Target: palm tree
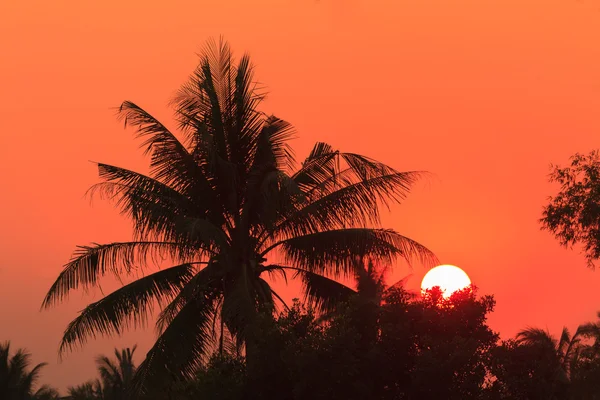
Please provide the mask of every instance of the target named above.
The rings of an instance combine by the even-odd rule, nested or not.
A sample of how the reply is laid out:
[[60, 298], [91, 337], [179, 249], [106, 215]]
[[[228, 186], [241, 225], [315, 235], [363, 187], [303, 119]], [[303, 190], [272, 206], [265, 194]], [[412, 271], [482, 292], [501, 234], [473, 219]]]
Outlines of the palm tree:
[[132, 358], [137, 346], [135, 346], [131, 349], [127, 348], [120, 351], [115, 348], [115, 359], [114, 361], [105, 356], [99, 356], [96, 361], [100, 375], [100, 380], [102, 384], [102, 390], [105, 399], [117, 400], [121, 400], [126, 398], [133, 387], [132, 383], [136, 368]]
[[68, 395], [63, 399], [68, 400], [103, 400], [104, 398], [100, 380], [93, 380], [67, 389]]
[[580, 346], [580, 355], [589, 359], [600, 359], [600, 312], [597, 313], [598, 321], [594, 323], [590, 322], [580, 326], [581, 335], [588, 340]]
[[126, 124], [135, 126], [151, 159], [149, 176], [109, 164], [98, 164], [100, 177], [105, 181], [92, 187], [90, 192], [115, 201], [123, 213], [133, 220], [134, 241], [80, 246], [46, 295], [43, 306], [47, 308], [66, 298], [72, 290], [93, 288], [107, 274], [126, 279], [168, 258], [175, 266], [139, 278], [86, 307], [66, 329], [60, 347], [61, 353], [97, 334], [120, 334], [124, 328], [145, 322], [157, 302], [163, 307], [157, 319], [158, 338], [139, 367], [136, 379], [144, 392], [147, 385], [159, 382], [161, 377], [190, 378], [212, 349], [211, 326], [217, 316], [232, 335], [245, 346], [248, 363], [252, 365], [255, 332], [252, 328], [258, 312], [272, 312], [280, 297], [265, 279], [267, 275], [291, 273], [305, 283], [311, 300], [323, 303], [330, 293], [312, 291], [311, 280], [318, 276], [337, 286], [334, 278], [351, 272], [354, 256], [367, 256], [388, 263], [398, 257], [434, 263], [435, 256], [422, 245], [389, 229], [380, 228], [380, 207], [403, 200], [422, 172], [399, 172], [382, 163], [361, 155], [341, 152], [324, 143], [317, 143], [302, 164], [297, 167], [289, 141], [295, 135], [292, 125], [257, 110], [264, 96], [253, 80], [253, 67], [247, 54], [235, 63], [227, 43], [210, 41], [200, 58], [200, 65], [172, 102], [181, 133], [180, 139], [142, 108], [126, 100], [117, 113]]
[[41, 400], [58, 398], [57, 392], [53, 389], [47, 386], [43, 386], [34, 392], [34, 386], [39, 378], [41, 369], [47, 364], [41, 363], [28, 370], [31, 360], [31, 355], [25, 349], [18, 349], [14, 355], [10, 356], [10, 342], [6, 342], [0, 345], [0, 398], [4, 400]]
[[[353, 272], [356, 289], [344, 285], [330, 280], [318, 275], [312, 276], [308, 281], [309, 284], [305, 286], [307, 297], [317, 299], [317, 308], [329, 310], [334, 309], [337, 304], [346, 302], [355, 297], [360, 303], [378, 306], [382, 303], [385, 297], [395, 290], [402, 290], [407, 296], [412, 297], [416, 296], [416, 293], [404, 289], [407, 281], [412, 275], [408, 275], [396, 282], [390, 285], [386, 285], [385, 278], [390, 269], [389, 265], [381, 267], [376, 265], [372, 259], [364, 260], [361, 258], [356, 258], [353, 263]], [[322, 316], [323, 319], [329, 319], [332, 315], [331, 313]]]
[[582, 340], [580, 344], [571, 366], [572, 396], [573, 399], [587, 399], [592, 400], [600, 398], [600, 312], [598, 312], [598, 321], [594, 323], [590, 322], [580, 326]]
[[534, 346], [540, 350], [548, 367], [552, 368], [556, 381], [560, 383], [568, 383], [570, 377], [571, 367], [575, 362], [580, 350], [580, 343], [583, 332], [582, 327], [578, 327], [576, 331], [572, 336], [565, 326], [558, 340], [551, 335], [548, 331], [537, 328], [528, 328], [519, 332], [516, 337], [517, 343], [521, 345]]
[[65, 399], [72, 400], [122, 400], [128, 398], [133, 387], [133, 379], [136, 368], [133, 359], [133, 355], [137, 346], [120, 350], [114, 349], [115, 358], [111, 359], [104, 355], [96, 357], [96, 363], [100, 378], [83, 384], [68, 388], [68, 395]]
[[58, 400], [61, 398], [57, 390], [47, 385], [43, 385], [43, 386], [39, 388], [31, 398], [33, 400]]

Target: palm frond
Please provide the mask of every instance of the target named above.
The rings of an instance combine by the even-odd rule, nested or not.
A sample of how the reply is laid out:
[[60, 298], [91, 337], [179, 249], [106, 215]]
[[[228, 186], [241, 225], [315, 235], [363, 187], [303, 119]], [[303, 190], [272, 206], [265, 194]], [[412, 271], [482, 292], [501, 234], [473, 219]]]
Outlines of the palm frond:
[[583, 332], [582, 327], [578, 327], [578, 328], [571, 338], [567, 331], [565, 327], [562, 333], [566, 332], [568, 339], [567, 345], [561, 349], [562, 363], [566, 371], [570, 374], [571, 368], [580, 350], [581, 346], [581, 337], [583, 336]]
[[147, 354], [145, 360], [138, 366], [134, 379], [134, 391], [141, 395], [153, 392], [157, 389], [159, 391], [174, 380], [192, 379], [199, 365], [206, 360], [207, 352], [211, 345], [211, 337], [210, 330], [212, 315], [213, 303], [216, 299], [216, 294], [208, 294], [203, 297], [197, 297], [183, 306], [176, 316], [162, 333]]
[[303, 162], [301, 168], [291, 176], [301, 187], [307, 191], [311, 190], [315, 186], [331, 177], [336, 175], [337, 171], [337, 165], [336, 160], [338, 156], [339, 152], [333, 150], [331, 146], [325, 143], [317, 142], [307, 157]]
[[48, 385], [41, 385], [35, 392], [33, 396], [34, 400], [55, 400], [60, 399], [60, 396], [58, 391]]
[[322, 275], [306, 270], [297, 268], [295, 272], [294, 278], [300, 278], [303, 286], [303, 291], [305, 298], [318, 312], [327, 313], [334, 311], [340, 304], [346, 303], [353, 295], [356, 295], [356, 291], [334, 280]]
[[322, 272], [327, 271], [337, 276], [341, 273], [348, 275], [354, 274], [354, 263], [357, 257], [369, 257], [379, 262], [391, 263], [395, 257], [401, 257], [410, 262], [415, 259], [426, 265], [433, 265], [438, 261], [433, 253], [422, 245], [391, 230], [363, 228], [350, 228], [348, 229], [331, 230], [299, 236], [281, 241], [271, 246], [262, 253], [264, 255], [275, 248], [280, 248], [286, 260], [294, 266], [316, 272]]
[[571, 340], [571, 336], [569, 331], [567, 327], [563, 327], [561, 334], [561, 335], [557, 344], [557, 350], [560, 356], [566, 356], [567, 352], [567, 348], [570, 346]]
[[558, 344], [555, 338], [553, 338], [549, 332], [545, 330], [538, 328], [530, 328], [532, 327], [519, 331], [516, 337], [517, 343], [525, 345], [539, 346], [557, 351]]
[[[43, 369], [48, 363], [40, 363], [35, 366], [28, 372], [24, 374], [21, 378], [20, 386], [28, 392], [32, 391], [33, 388], [39, 379], [40, 377], [42, 367]], [[29, 364], [29, 357], [27, 357], [26, 363]]]
[[124, 121], [125, 126], [130, 125], [137, 127], [137, 136], [146, 139], [142, 145], [145, 154], [151, 154], [151, 172], [155, 178], [179, 191], [185, 193], [194, 182], [197, 175], [202, 173], [193, 157], [179, 140], [162, 124], [151, 115], [133, 102], [126, 101], [119, 107], [118, 118]]
[[219, 253], [219, 250], [227, 247], [230, 241], [229, 237], [223, 229], [205, 218], [201, 218], [190, 216], [179, 216], [174, 219], [173, 224], [175, 228], [172, 232], [165, 232], [165, 239], [169, 241], [177, 242], [197, 249], [199, 254], [205, 255], [207, 254], [214, 255]]
[[182, 215], [194, 215], [205, 216], [207, 212], [202, 205], [202, 200], [193, 202], [185, 195], [159, 181], [136, 172], [106, 164], [98, 164], [100, 177], [106, 181], [93, 185], [87, 192], [92, 198], [98, 194], [100, 198], [112, 200], [120, 210], [122, 214], [132, 219], [134, 223], [134, 234], [142, 240], [147, 240], [151, 235], [155, 237], [165, 233], [175, 231], [174, 220]]
[[[317, 198], [351, 184], [382, 176], [400, 174], [400, 172], [381, 162], [358, 154], [335, 151], [330, 145], [323, 143], [317, 143], [298, 171], [292, 177], [311, 198]], [[406, 173], [416, 175], [416, 179], [423, 176], [425, 172], [416, 172]], [[411, 184], [415, 182], [407, 182]]]
[[269, 276], [272, 280], [276, 280], [278, 278], [283, 278], [286, 284], [288, 283], [286, 269], [287, 267], [282, 265], [274, 264], [270, 264], [272, 265], [267, 265], [262, 268], [258, 273], [267, 272]]
[[119, 377], [119, 369], [116, 363], [105, 355], [101, 355], [96, 358], [97, 369], [99, 373], [101, 381], [103, 382], [105, 387], [109, 387], [113, 386], [118, 383]]
[[151, 153], [151, 160], [150, 165], [153, 178], [194, 200], [199, 209], [210, 210], [209, 218], [216, 223], [223, 223], [223, 217], [221, 203], [211, 181], [211, 177], [206, 172], [200, 159], [188, 151], [185, 147], [174, 135], [152, 116], [132, 102], [125, 101], [120, 107], [118, 117], [125, 121], [125, 125], [132, 125], [137, 126], [138, 137], [147, 137], [143, 145], [146, 153]]
[[380, 215], [379, 204], [388, 205], [389, 201], [399, 202], [407, 195], [411, 185], [422, 175], [417, 172], [403, 172], [374, 177], [369, 179], [349, 184], [344, 183], [338, 188], [305, 204], [301, 204], [295, 211], [286, 216], [273, 231], [274, 235], [282, 234], [290, 236], [335, 228], [363, 226], [371, 225], [380, 226]]
[[391, 289], [405, 288], [408, 280], [412, 277], [412, 274], [410, 274], [402, 278], [396, 282], [388, 286], [389, 287], [385, 290], [387, 291]]
[[295, 165], [294, 153], [289, 143], [290, 139], [294, 138], [296, 133], [294, 127], [287, 122], [273, 116], [270, 116], [265, 122], [257, 138], [256, 152], [254, 156], [253, 169], [260, 168], [276, 168], [287, 172], [292, 170]]
[[83, 345], [89, 336], [120, 334], [132, 324], [136, 327], [145, 325], [156, 301], [160, 304], [174, 297], [185, 284], [191, 280], [197, 267], [193, 264], [182, 264], [155, 273], [136, 280], [106, 296], [102, 299], [87, 306], [68, 326], [63, 336], [59, 349], [60, 355], [68, 349], [72, 349], [75, 344]]
[[303, 199], [304, 195], [295, 182], [286, 174], [282, 170], [275, 169], [265, 173], [263, 177], [256, 177], [262, 182], [249, 183], [247, 200], [247, 204], [249, 225], [256, 230], [256, 236], [259, 241], [268, 236], [274, 229], [277, 223], [294, 211], [294, 205]]
[[256, 147], [257, 132], [259, 132], [264, 123], [262, 113], [258, 112], [258, 107], [265, 97], [265, 93], [261, 92], [254, 80], [253, 67], [249, 56], [244, 54], [236, 67], [235, 86], [231, 106], [232, 124], [231, 131], [235, 133], [235, 138], [230, 138], [230, 145], [232, 149], [231, 157], [234, 162], [244, 168], [251, 165], [252, 150]]
[[198, 86], [203, 96], [199, 98], [203, 101], [203, 108], [199, 115], [203, 120], [202, 122], [209, 126], [218, 156], [223, 160], [230, 161], [229, 155], [224, 114], [227, 107], [228, 94], [227, 89], [231, 84], [230, 75], [233, 62], [232, 55], [228, 43], [222, 40], [218, 43], [210, 38], [200, 56], [201, 58], [200, 64], [195, 73], [195, 82]]
[[75, 252], [70, 262], [66, 264], [63, 270], [46, 295], [41, 308], [48, 308], [66, 297], [70, 291], [82, 287], [86, 290], [97, 284], [99, 278], [110, 272], [118, 278], [129, 274], [138, 266], [144, 266], [150, 263], [158, 264], [167, 256], [176, 261], [186, 262], [193, 261], [195, 257], [194, 250], [179, 243], [169, 242], [118, 242], [107, 244], [94, 244], [90, 246], [79, 246]]
[[169, 304], [165, 306], [159, 315], [156, 322], [156, 329], [159, 334], [163, 333], [168, 327], [185, 305], [198, 299], [202, 299], [217, 293], [220, 286], [220, 281], [223, 275], [222, 271], [219, 264], [212, 259], [206, 266], [195, 274], [179, 291], [175, 297]]

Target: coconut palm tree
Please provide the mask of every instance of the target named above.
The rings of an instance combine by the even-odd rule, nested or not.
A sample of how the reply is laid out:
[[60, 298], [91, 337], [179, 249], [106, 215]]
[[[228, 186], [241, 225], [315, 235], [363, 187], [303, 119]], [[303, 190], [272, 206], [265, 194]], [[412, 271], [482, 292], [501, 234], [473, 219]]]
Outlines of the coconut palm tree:
[[535, 346], [540, 350], [548, 367], [553, 368], [555, 376], [553, 377], [560, 383], [568, 383], [570, 376], [571, 368], [579, 354], [583, 330], [580, 326], [572, 336], [567, 328], [564, 327], [558, 340], [545, 330], [537, 328], [528, 328], [519, 332], [516, 338], [517, 343], [521, 345]]
[[137, 345], [132, 348], [120, 349], [114, 349], [115, 358], [112, 359], [102, 354], [96, 358], [96, 363], [100, 378], [83, 384], [68, 388], [68, 395], [65, 399], [72, 400], [121, 400], [129, 398], [133, 385], [133, 379], [136, 368], [133, 358]]
[[589, 359], [600, 359], [600, 312], [597, 312], [598, 322], [591, 322], [584, 324], [580, 327], [581, 335], [586, 339], [584, 343], [580, 346], [580, 355], [581, 355]]
[[[578, 347], [577, 353], [574, 357], [571, 367], [572, 399], [582, 399], [591, 400], [600, 399], [600, 322], [597, 321], [584, 324], [580, 327], [582, 339]], [[600, 311], [597, 316], [600, 321]]]
[[[380, 306], [384, 298], [394, 290], [402, 289], [405, 295], [412, 297], [416, 296], [415, 292], [404, 289], [407, 281], [412, 275], [412, 274], [406, 276], [391, 285], [386, 285], [385, 278], [390, 269], [390, 265], [382, 266], [377, 266], [372, 259], [365, 260], [359, 257], [354, 260], [352, 271], [354, 275], [355, 289], [330, 280], [319, 275], [312, 276], [305, 281], [305, 293], [308, 299], [312, 298], [317, 300], [316, 306], [320, 309], [330, 310], [335, 308], [337, 304], [347, 302], [354, 297], [358, 299], [361, 303]], [[322, 316], [322, 319], [327, 319], [333, 315], [330, 313]]]
[[91, 194], [114, 200], [124, 214], [133, 220], [134, 236], [132, 241], [80, 246], [47, 293], [42, 307], [49, 307], [64, 299], [72, 290], [94, 288], [105, 275], [131, 279], [139, 272], [168, 261], [174, 265], [136, 279], [88, 306], [67, 327], [60, 346], [61, 353], [97, 334], [119, 334], [129, 326], [144, 323], [157, 302], [162, 308], [157, 320], [158, 338], [139, 367], [136, 380], [142, 387], [159, 382], [162, 377], [190, 378], [212, 349], [211, 325], [217, 315], [229, 332], [245, 345], [249, 368], [252, 364], [255, 320], [259, 312], [271, 312], [281, 298], [265, 279], [270, 275], [292, 273], [304, 282], [311, 300], [323, 303], [330, 293], [312, 290], [312, 278], [321, 277], [336, 286], [335, 277], [350, 273], [355, 256], [368, 256], [387, 263], [398, 257], [432, 263], [436, 259], [426, 247], [392, 230], [380, 227], [380, 207], [402, 201], [422, 174], [418, 172], [399, 172], [382, 163], [358, 154], [341, 152], [324, 143], [317, 143], [303, 162], [297, 166], [289, 141], [295, 134], [291, 124], [257, 110], [265, 94], [255, 85], [251, 61], [246, 54], [236, 63], [226, 42], [210, 41], [200, 58], [199, 66], [172, 101], [181, 135], [177, 136], [138, 105], [126, 100], [119, 109], [118, 116], [128, 125], [135, 126], [150, 160], [150, 175], [107, 164], [98, 164], [100, 176], [104, 181], [91, 188]]
[[58, 393], [53, 389], [47, 386], [41, 386], [38, 390], [34, 390], [35, 384], [39, 378], [41, 369], [47, 364], [43, 363], [38, 364], [29, 370], [31, 359], [30, 353], [23, 349], [18, 349], [14, 355], [10, 356], [10, 342], [6, 342], [0, 345], [0, 398], [4, 400], [35, 400], [58, 399]]
[[63, 400], [104, 400], [103, 393], [100, 380], [94, 380], [75, 386], [67, 388], [68, 395]]
[[106, 356], [99, 356], [96, 361], [100, 375], [100, 379], [103, 395], [105, 399], [116, 400], [121, 400], [126, 399], [133, 387], [133, 379], [136, 368], [132, 358], [137, 346], [131, 348], [127, 348], [120, 351], [115, 348], [115, 360], [112, 360]]

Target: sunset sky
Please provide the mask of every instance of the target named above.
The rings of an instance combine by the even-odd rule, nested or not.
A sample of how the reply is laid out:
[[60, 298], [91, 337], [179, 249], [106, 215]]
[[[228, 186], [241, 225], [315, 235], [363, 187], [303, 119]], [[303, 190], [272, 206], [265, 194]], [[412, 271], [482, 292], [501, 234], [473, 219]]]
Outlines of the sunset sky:
[[[600, 307], [600, 271], [590, 271], [580, 253], [562, 248], [538, 223], [544, 203], [557, 189], [546, 181], [550, 163], [565, 164], [571, 154], [600, 148], [600, 0], [336, 0], [54, 1], [0, 0], [0, 168], [2, 201], [0, 209], [0, 341], [11, 340], [13, 347], [28, 347], [36, 362], [49, 361], [42, 380], [62, 388], [95, 376], [93, 357], [116, 346], [139, 344], [139, 361], [154, 338], [152, 326], [117, 339], [96, 339], [58, 364], [57, 349], [64, 328], [88, 302], [99, 299], [102, 293], [75, 293], [65, 305], [40, 313], [41, 300], [77, 245], [130, 239], [129, 223], [110, 204], [96, 201], [92, 208], [83, 193], [98, 180], [94, 160], [146, 172], [147, 164], [131, 131], [115, 120], [113, 108], [130, 99], [173, 127], [167, 101], [197, 65], [197, 53], [209, 37], [225, 36], [238, 56], [248, 51], [255, 62], [257, 78], [269, 88], [269, 97], [262, 109], [295, 124], [299, 134], [293, 145], [300, 160], [316, 141], [324, 141], [341, 150], [365, 154], [401, 170], [428, 170], [434, 177], [417, 185], [408, 200], [385, 217], [385, 225], [430, 247], [443, 262], [463, 267], [483, 294], [494, 294], [498, 304], [489, 324], [506, 339], [528, 325], [547, 328], [556, 335], [564, 324], [572, 329], [579, 323], [594, 319]], [[426, 271], [423, 267], [398, 265], [389, 282], [413, 272], [409, 287], [417, 288]], [[288, 300], [297, 295], [295, 285], [286, 290]]]

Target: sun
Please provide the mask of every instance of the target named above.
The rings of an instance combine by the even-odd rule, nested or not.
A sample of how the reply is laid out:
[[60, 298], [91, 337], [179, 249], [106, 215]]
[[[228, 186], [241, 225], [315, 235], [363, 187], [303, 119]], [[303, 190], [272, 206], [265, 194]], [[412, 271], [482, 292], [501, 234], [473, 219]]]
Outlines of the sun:
[[454, 292], [470, 285], [471, 281], [467, 274], [461, 269], [452, 265], [440, 265], [429, 270], [422, 280], [421, 287], [422, 290], [430, 289], [436, 286], [440, 287], [442, 289], [444, 297], [449, 297]]

